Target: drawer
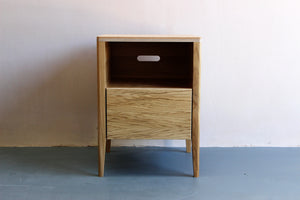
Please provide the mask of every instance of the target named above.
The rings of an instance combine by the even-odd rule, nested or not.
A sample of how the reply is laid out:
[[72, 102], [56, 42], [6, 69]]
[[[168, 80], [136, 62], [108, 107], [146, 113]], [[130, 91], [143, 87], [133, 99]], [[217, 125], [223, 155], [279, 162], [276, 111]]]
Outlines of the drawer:
[[191, 139], [191, 133], [192, 89], [158, 88], [107, 88], [106, 91], [107, 108], [106, 112], [107, 116], [107, 139]]

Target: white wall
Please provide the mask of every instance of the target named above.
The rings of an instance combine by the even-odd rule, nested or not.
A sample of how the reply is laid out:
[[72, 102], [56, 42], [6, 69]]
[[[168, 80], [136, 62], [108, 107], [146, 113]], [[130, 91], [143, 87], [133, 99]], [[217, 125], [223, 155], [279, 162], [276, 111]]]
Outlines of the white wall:
[[[0, 146], [42, 146], [65, 145], [96, 145], [96, 106], [96, 34], [191, 34], [203, 36], [202, 51], [201, 146], [300, 146], [300, 25], [300, 3], [296, 0], [128, 0], [48, 0], [44, 1], [32, 0], [0, 0]], [[143, 144], [175, 146], [184, 146], [183, 141], [130, 142], [114, 141], [114, 145], [135, 144]]]

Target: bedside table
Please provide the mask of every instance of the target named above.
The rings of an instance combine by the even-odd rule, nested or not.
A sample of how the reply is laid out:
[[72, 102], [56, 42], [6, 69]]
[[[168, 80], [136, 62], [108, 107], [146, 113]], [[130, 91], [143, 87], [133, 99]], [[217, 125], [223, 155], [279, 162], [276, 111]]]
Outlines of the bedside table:
[[98, 118], [99, 172], [99, 176], [104, 176], [105, 153], [110, 151], [111, 140], [116, 139], [179, 139], [186, 140], [186, 151], [190, 152], [192, 144], [193, 169], [195, 178], [199, 176], [199, 125], [200, 103], [200, 37], [190, 36], [139, 35], [102, 35], [97, 37], [98, 75]]

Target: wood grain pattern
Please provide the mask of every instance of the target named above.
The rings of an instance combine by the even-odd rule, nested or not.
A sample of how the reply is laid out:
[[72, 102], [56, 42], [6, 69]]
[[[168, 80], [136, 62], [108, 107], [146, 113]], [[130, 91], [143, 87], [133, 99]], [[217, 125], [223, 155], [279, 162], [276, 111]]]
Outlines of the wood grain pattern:
[[106, 70], [108, 65], [107, 52], [107, 44], [104, 42], [98, 42], [97, 45], [98, 65], [97, 69], [98, 71], [97, 75], [98, 79], [98, 149], [98, 153], [99, 159], [98, 157], [99, 165], [99, 176], [104, 176], [105, 155], [106, 141], [106, 94], [105, 94], [107, 70]]
[[116, 88], [107, 88], [107, 138], [110, 139], [187, 139], [191, 138], [191, 117], [192, 89], [177, 89], [155, 88], [124, 88], [120, 89]]
[[196, 36], [186, 35], [99, 35], [98, 37], [98, 41], [113, 41], [132, 42], [198, 42], [200, 41], [200, 37]]
[[193, 62], [193, 99], [192, 120], [192, 147], [193, 165], [194, 177], [198, 177], [199, 175], [199, 133], [199, 129], [200, 123], [199, 125], [200, 115], [200, 64], [200, 45], [199, 41], [194, 43]]
[[191, 139], [186, 139], [186, 152], [189, 153], [191, 152]]

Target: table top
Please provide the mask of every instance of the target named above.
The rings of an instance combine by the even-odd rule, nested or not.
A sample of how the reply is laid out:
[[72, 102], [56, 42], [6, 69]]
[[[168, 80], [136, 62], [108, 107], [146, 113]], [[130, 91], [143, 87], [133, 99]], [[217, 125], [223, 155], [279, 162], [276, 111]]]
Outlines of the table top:
[[185, 35], [116, 35], [110, 34], [108, 35], [101, 35], [97, 36], [98, 41], [117, 42], [200, 42], [200, 38], [201, 39], [199, 36]]

